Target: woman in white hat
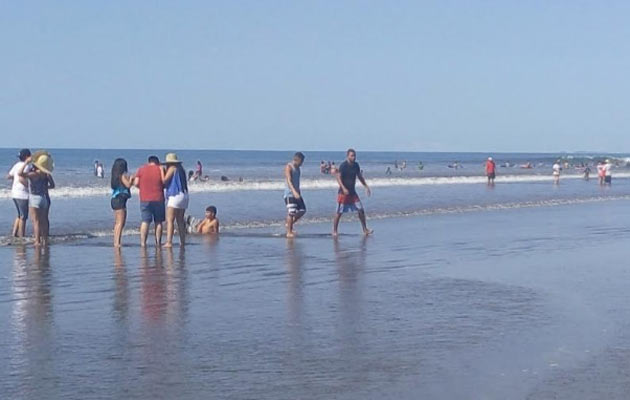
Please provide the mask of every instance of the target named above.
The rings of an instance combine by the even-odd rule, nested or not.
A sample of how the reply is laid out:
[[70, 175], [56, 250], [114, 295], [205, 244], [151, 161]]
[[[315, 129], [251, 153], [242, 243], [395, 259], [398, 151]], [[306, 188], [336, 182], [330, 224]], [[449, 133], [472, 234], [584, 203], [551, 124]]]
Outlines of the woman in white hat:
[[189, 201], [186, 172], [176, 154], [174, 153], [168, 153], [165, 158], [166, 169], [163, 180], [166, 194], [166, 207], [167, 239], [164, 247], [172, 247], [174, 232], [175, 221], [177, 222], [179, 237], [180, 235], [180, 247], [185, 245], [186, 228], [184, 215]]
[[32, 216], [34, 235], [34, 241], [36, 246], [48, 244], [49, 230], [49, 211], [51, 203], [48, 190], [53, 189], [55, 185], [52, 175], [54, 165], [52, 157], [48, 152], [43, 151], [39, 151], [27, 158], [18, 175], [29, 179], [29, 211]]

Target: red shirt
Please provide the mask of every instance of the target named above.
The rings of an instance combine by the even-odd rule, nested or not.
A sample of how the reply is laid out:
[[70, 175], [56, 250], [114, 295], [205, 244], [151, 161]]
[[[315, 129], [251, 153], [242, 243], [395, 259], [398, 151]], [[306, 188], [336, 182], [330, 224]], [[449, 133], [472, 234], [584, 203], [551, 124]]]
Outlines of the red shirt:
[[139, 184], [140, 200], [141, 202], [164, 201], [163, 185], [161, 175], [161, 167], [154, 164], [146, 164], [137, 171], [136, 176], [139, 180]]
[[487, 161], [486, 166], [486, 173], [494, 173], [495, 171], [495, 165], [494, 161]]

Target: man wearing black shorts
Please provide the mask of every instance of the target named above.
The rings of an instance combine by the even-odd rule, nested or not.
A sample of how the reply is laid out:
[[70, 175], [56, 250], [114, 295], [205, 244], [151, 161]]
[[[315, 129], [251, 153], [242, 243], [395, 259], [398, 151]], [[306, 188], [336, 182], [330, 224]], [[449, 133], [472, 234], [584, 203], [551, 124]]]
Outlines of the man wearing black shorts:
[[287, 217], [286, 222], [287, 232], [286, 236], [289, 238], [295, 237], [295, 233], [293, 229], [294, 224], [306, 213], [306, 207], [303, 199], [301, 195], [300, 187], [301, 165], [303, 164], [305, 157], [303, 153], [297, 152], [294, 156], [292, 161], [287, 164], [284, 171], [286, 183], [284, 195], [285, 202], [287, 209]]

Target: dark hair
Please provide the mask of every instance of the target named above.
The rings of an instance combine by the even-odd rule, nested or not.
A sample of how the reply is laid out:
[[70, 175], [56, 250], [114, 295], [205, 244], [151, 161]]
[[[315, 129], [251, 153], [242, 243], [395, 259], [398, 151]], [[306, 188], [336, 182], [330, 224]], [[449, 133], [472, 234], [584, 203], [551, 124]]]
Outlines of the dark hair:
[[214, 206], [209, 206], [206, 208], [206, 212], [211, 212], [216, 215], [217, 213], [217, 208]]
[[356, 156], [356, 152], [353, 148], [349, 148], [346, 153], [348, 156], [350, 153], [354, 153]]
[[31, 154], [30, 150], [25, 148], [25, 149], [20, 150], [18, 157], [20, 161], [25, 161]]
[[157, 156], [153, 155], [148, 157], [148, 162], [151, 163], [160, 164], [159, 158]]
[[128, 168], [126, 160], [122, 158], [117, 158], [114, 162], [112, 166], [111, 175], [111, 188], [116, 189], [122, 186], [121, 178], [123, 174], [128, 172]]
[[301, 152], [297, 152], [294, 154], [294, 158], [296, 157], [303, 161], [304, 161], [305, 157], [305, 155]]
[[186, 193], [188, 192], [188, 188], [187, 183], [188, 179], [186, 174], [186, 170], [184, 168], [181, 163], [175, 164], [176, 168], [176, 172], [175, 173], [179, 174], [180, 179], [182, 186], [183, 191]]

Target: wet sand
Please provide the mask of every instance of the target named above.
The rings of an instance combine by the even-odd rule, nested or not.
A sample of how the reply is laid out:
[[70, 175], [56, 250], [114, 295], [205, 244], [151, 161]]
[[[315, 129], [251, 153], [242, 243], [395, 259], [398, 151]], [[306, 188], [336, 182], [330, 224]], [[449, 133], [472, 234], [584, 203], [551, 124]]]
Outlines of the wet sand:
[[186, 250], [140, 250], [135, 237], [125, 237], [127, 244], [120, 252], [109, 247], [109, 237], [53, 245], [47, 252], [20, 246], [0, 247], [0, 390], [7, 399], [71, 398], [184, 399], [418, 399], [559, 399], [625, 398], [630, 386], [630, 304], [628, 252], [630, 217], [625, 200], [587, 204], [373, 220], [374, 237], [362, 238], [357, 222], [342, 222], [342, 236], [336, 241], [329, 236], [329, 224], [300, 226], [300, 238], [288, 242], [275, 230], [233, 232], [218, 239], [194, 238]]

